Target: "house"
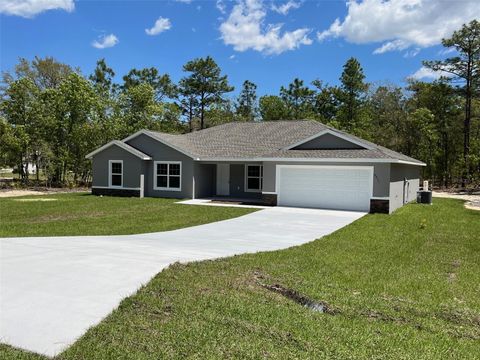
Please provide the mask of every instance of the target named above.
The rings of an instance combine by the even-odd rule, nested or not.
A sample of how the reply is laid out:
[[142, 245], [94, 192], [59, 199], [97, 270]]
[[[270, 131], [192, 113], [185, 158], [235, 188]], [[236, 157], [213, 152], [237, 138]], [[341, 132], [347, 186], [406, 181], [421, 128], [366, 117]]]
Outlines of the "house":
[[336, 209], [390, 213], [404, 204], [415, 199], [419, 186], [420, 170], [424, 163], [315, 121], [304, 120], [298, 121], [246, 122], [233, 122], [186, 134], [178, 135], [142, 130], [120, 141], [114, 140], [87, 155], [93, 162], [92, 194], [104, 195], [141, 196], [183, 198], [207, 198], [216, 197], [262, 202], [271, 205]]

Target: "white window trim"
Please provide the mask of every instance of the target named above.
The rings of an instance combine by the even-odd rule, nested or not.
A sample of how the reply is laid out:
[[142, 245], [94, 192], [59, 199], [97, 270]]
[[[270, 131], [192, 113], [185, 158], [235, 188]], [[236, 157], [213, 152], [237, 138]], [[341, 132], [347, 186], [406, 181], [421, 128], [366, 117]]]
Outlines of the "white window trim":
[[[109, 188], [123, 188], [123, 177], [124, 171], [123, 160], [109, 160], [109, 181], [108, 179]], [[112, 164], [115, 163], [120, 163], [122, 167], [121, 178], [121, 184], [120, 186], [116, 185], [112, 185]]]
[[[181, 191], [182, 187], [182, 162], [180, 161], [154, 161], [153, 164], [153, 190], [170, 191]], [[157, 164], [168, 164], [167, 177], [167, 187], [157, 187]], [[178, 188], [173, 188], [169, 187], [170, 176], [169, 171], [170, 173], [170, 164], [178, 164], [180, 165], [179, 186]]]
[[[263, 165], [261, 164], [245, 164], [244, 173], [244, 191], [247, 192], [254, 192], [261, 193], [263, 188]], [[250, 166], [258, 166], [261, 168], [260, 173], [260, 180], [261, 188], [259, 189], [249, 189], [248, 186], [248, 167]]]

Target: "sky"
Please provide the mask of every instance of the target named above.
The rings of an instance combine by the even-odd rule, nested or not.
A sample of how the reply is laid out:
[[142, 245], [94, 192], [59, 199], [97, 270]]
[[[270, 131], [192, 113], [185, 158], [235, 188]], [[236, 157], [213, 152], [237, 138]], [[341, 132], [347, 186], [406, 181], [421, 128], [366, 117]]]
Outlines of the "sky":
[[85, 76], [91, 73], [98, 59], [105, 58], [108, 65], [114, 69], [117, 82], [132, 68], [155, 67], [162, 73], [169, 73], [175, 82], [184, 76], [181, 68], [187, 61], [199, 57], [212, 56], [238, 92], [243, 81], [247, 79], [257, 84], [259, 95], [278, 93], [280, 86], [287, 86], [296, 76], [308, 83], [317, 78], [332, 86], [338, 84], [343, 64], [351, 57], [356, 57], [362, 65], [368, 82], [404, 85], [408, 77], [431, 81], [439, 75], [422, 67], [422, 60], [444, 59], [453, 53], [441, 45], [441, 39], [449, 36], [463, 24], [480, 17], [480, 0], [360, 0], [340, 1], [286, 0], [165, 0], [159, 1], [83, 0], [0, 0], [0, 70], [11, 71], [19, 59], [50, 56], [80, 69]]

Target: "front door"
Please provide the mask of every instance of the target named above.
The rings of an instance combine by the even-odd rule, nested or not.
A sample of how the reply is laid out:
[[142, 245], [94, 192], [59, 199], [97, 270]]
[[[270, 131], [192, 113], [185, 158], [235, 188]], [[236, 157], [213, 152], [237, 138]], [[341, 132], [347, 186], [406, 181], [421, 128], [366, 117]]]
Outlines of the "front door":
[[216, 190], [216, 194], [220, 196], [227, 196], [231, 193], [229, 192], [230, 172], [230, 164], [217, 164]]

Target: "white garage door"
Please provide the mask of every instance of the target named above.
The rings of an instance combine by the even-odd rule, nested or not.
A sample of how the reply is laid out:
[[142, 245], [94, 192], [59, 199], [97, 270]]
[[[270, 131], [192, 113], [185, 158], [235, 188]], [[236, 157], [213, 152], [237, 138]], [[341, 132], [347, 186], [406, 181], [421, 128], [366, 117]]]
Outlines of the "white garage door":
[[278, 205], [283, 206], [308, 207], [319, 208], [364, 211], [369, 211], [373, 188], [373, 167], [369, 166], [360, 167], [344, 166], [311, 166], [277, 165], [277, 181]]

